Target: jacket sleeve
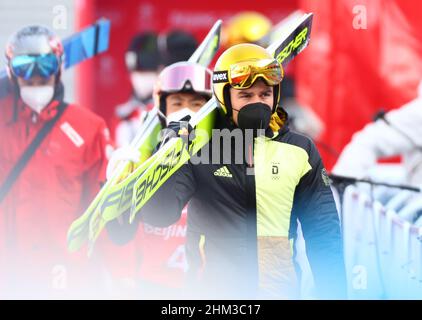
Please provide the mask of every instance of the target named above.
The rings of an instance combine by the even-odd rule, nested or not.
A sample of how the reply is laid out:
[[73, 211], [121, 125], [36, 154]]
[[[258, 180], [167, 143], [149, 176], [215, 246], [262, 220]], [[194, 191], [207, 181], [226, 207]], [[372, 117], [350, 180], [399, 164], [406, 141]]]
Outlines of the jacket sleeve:
[[301, 224], [305, 241], [307, 257], [310, 263], [315, 282], [317, 293], [319, 298], [328, 299], [344, 299], [346, 296], [346, 286], [342, 239], [339, 218], [330, 186], [327, 174], [324, 168], [319, 153], [314, 145], [310, 140], [309, 153], [309, 165], [307, 171], [302, 177], [296, 188], [292, 212], [294, 217], [298, 218]]
[[410, 151], [415, 148], [422, 135], [422, 99], [416, 99], [398, 109], [388, 112], [385, 117], [386, 121], [381, 120], [368, 124], [360, 131], [354, 134], [350, 143], [345, 147], [333, 169], [333, 173], [341, 175], [350, 176], [361, 178], [365, 177], [369, 169], [376, 164], [378, 159], [384, 157], [396, 156]]
[[142, 208], [138, 214], [142, 221], [154, 226], [161, 227], [169, 226], [179, 220], [183, 209], [196, 190], [196, 182], [193, 171], [192, 165], [188, 162], [183, 165], [161, 186], [151, 198]]

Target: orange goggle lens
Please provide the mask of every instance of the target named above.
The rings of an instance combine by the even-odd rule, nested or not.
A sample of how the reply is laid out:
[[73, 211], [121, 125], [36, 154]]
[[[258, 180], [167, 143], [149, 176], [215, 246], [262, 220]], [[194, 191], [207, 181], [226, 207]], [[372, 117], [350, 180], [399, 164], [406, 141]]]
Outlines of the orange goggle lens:
[[250, 61], [246, 61], [234, 64], [230, 66], [228, 77], [229, 82], [231, 86], [235, 89], [245, 89], [249, 88], [253, 85], [257, 78], [261, 77], [265, 80], [267, 84], [271, 86], [276, 85], [280, 83], [283, 77], [283, 70], [281, 66], [277, 60], [266, 59], [264, 60]]

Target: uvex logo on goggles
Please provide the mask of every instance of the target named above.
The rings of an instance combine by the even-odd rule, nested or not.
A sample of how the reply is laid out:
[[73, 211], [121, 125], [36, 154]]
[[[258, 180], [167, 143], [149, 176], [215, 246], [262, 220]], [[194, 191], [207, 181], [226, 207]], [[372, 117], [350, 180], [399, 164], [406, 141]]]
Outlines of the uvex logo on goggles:
[[215, 71], [213, 74], [213, 79], [212, 77], [213, 83], [225, 83], [229, 81], [228, 78], [228, 72], [226, 71]]

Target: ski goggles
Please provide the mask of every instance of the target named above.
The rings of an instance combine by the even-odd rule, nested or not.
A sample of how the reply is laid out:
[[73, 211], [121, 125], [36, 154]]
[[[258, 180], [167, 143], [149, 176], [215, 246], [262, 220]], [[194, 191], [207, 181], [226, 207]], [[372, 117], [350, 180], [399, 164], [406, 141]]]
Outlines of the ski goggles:
[[33, 77], [38, 75], [44, 78], [48, 78], [57, 73], [59, 69], [59, 60], [55, 54], [49, 53], [51, 54], [35, 55], [23, 55], [17, 56], [12, 59], [10, 63], [10, 68], [13, 74], [18, 77], [23, 79], [28, 80]]
[[227, 82], [235, 89], [246, 89], [252, 86], [258, 78], [263, 78], [267, 84], [267, 85], [272, 86], [279, 84], [283, 78], [283, 71], [282, 67], [276, 59], [263, 59], [254, 61], [253, 60], [236, 63], [231, 65], [229, 71], [218, 71], [213, 73], [213, 83], [222, 83]]
[[175, 65], [170, 67], [166, 70], [164, 70], [160, 76], [160, 87], [161, 91], [165, 92], [194, 91], [200, 93], [206, 93], [211, 95], [211, 72], [207, 72], [205, 68], [193, 65]]

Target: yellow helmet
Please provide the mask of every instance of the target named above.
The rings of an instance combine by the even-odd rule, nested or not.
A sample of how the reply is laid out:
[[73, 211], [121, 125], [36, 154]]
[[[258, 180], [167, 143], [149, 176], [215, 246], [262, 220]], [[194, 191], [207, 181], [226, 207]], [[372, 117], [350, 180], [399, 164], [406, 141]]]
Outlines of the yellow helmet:
[[282, 66], [274, 57], [263, 48], [255, 44], [243, 43], [234, 46], [224, 51], [215, 64], [213, 75], [213, 91], [223, 113], [231, 118], [232, 112], [229, 89], [231, 87], [238, 89], [245, 89], [251, 87], [257, 79], [262, 79], [269, 85], [274, 87], [274, 103], [272, 107], [273, 114], [275, 112], [280, 98], [280, 84], [284, 74]]
[[272, 27], [272, 24], [270, 20], [262, 14], [257, 12], [251, 11], [246, 11], [238, 14], [234, 16], [229, 20], [222, 33], [223, 37], [223, 43], [225, 47], [229, 47], [241, 43], [256, 43], [267, 35], [268, 35]]

